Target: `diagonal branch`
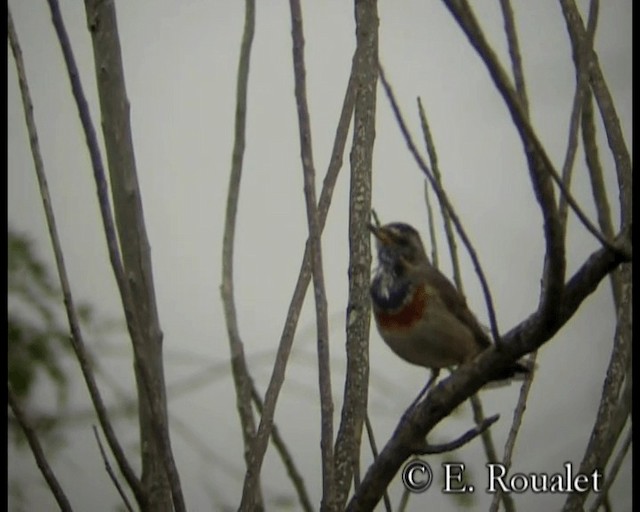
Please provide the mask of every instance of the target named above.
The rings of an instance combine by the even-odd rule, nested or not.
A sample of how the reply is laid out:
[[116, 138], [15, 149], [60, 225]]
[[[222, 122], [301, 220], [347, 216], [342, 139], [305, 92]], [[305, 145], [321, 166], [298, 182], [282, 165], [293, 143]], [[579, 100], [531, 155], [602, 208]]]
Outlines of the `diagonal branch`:
[[128, 499], [124, 490], [120, 484], [110, 464], [103, 446], [96, 426], [92, 425], [94, 436], [98, 445], [101, 456], [105, 465], [105, 468], [117, 491], [123, 501], [125, 507], [128, 512], [133, 512], [133, 509]]
[[37, 464], [61, 510], [65, 512], [71, 512], [72, 508], [68, 499], [49, 465], [41, 445], [34, 430], [25, 414], [22, 410], [16, 396], [9, 385], [7, 398], [9, 405], [18, 423], [22, 429], [28, 442]]
[[[464, 295], [464, 290], [460, 271], [459, 260], [450, 215], [441, 201], [440, 203], [442, 216], [452, 264], [454, 281], [460, 293]], [[425, 140], [433, 174], [440, 187], [442, 187], [442, 182], [440, 170], [438, 164], [436, 149], [429, 127], [426, 115], [420, 99], [418, 97], [418, 107], [422, 130]], [[488, 462], [497, 462], [497, 456], [494, 442], [490, 430], [484, 429], [480, 432], [483, 445], [487, 458]], [[482, 404], [479, 395], [473, 395], [470, 399], [474, 420], [478, 426], [482, 425], [485, 420]], [[503, 498], [507, 512], [510, 512], [514, 510], [513, 500], [508, 496]]]
[[444, 0], [444, 2], [485, 64], [512, 117], [521, 139], [529, 164], [530, 176], [535, 196], [540, 205], [544, 223], [544, 230], [546, 245], [546, 257], [542, 291], [540, 303], [543, 311], [546, 315], [553, 314], [555, 304], [560, 298], [564, 281], [565, 266], [564, 241], [557, 211], [557, 205], [550, 175], [556, 172], [552, 164], [529, 122], [527, 113], [495, 53], [488, 43], [480, 26], [467, 0]]
[[[306, 512], [313, 512], [313, 508], [305, 486], [304, 481], [294, 462], [292, 457], [276, 425], [273, 425], [271, 435], [272, 441], [279, 454], [296, 491], [297, 492], [301, 507]], [[251, 380], [251, 397], [259, 413], [263, 414], [263, 401]]]
[[40, 149], [33, 111], [33, 107], [27, 81], [22, 54], [10, 11], [8, 11], [8, 36], [16, 63], [32, 154], [46, 218], [55, 258], [71, 335], [70, 340], [78, 361], [102, 429], [109, 445], [116, 459], [118, 466], [128, 483], [141, 507], [145, 502], [145, 497], [138, 479], [129, 463], [121, 446], [116, 436], [98, 387], [95, 378], [80, 326], [70, 286], [62, 249], [58, 233], [57, 226]]
[[487, 306], [492, 332], [495, 341], [499, 344], [500, 339], [495, 312], [488, 284], [477, 255], [468, 237], [460, 220], [447, 197], [446, 193], [421, 156], [405, 122], [390, 84], [387, 79], [383, 69], [379, 64], [380, 79], [408, 148], [416, 161], [416, 162], [431, 184], [437, 196], [440, 203], [447, 212], [465, 246], [468, 251], [481, 284]]
[[[360, 486], [349, 503], [347, 510], [352, 511], [372, 510], [381, 498], [382, 494], [403, 463], [412, 453], [412, 448], [461, 403], [479, 390], [487, 381], [489, 375], [511, 364], [524, 355], [536, 349], [553, 337], [556, 333], [573, 315], [581, 304], [597, 287], [604, 278], [624, 261], [620, 254], [601, 248], [592, 254], [568, 282], [556, 315], [549, 319], [537, 311], [504, 335], [501, 349], [490, 347], [479, 355], [473, 362], [461, 366], [449, 377], [432, 390], [426, 399], [417, 406], [400, 422], [391, 438], [378, 457], [369, 468]], [[617, 243], [626, 242], [618, 237]]]
[[[264, 407], [261, 417], [252, 453], [252, 464], [245, 476], [244, 489], [250, 489], [259, 474], [272, 428], [276, 404], [284, 379], [286, 367], [292, 347], [294, 336], [307, 288], [311, 279], [311, 260], [310, 241], [307, 240], [305, 250], [298, 277], [289, 306], [278, 348], [276, 359], [264, 400]], [[352, 67], [338, 123], [328, 170], [325, 176], [322, 190], [318, 204], [318, 214], [319, 228], [323, 229], [331, 202], [333, 192], [341, 166], [345, 146], [355, 102], [355, 57], [352, 63]]]
[[487, 418], [486, 418], [476, 426], [470, 429], [458, 438], [450, 442], [436, 445], [425, 443], [414, 451], [417, 455], [438, 454], [453, 451], [467, 444], [485, 431], [499, 419], [499, 415], [497, 414]]
[[581, 51], [588, 52], [588, 65], [591, 88], [600, 110], [608, 142], [616, 167], [620, 196], [621, 218], [621, 225], [622, 229], [630, 228], [632, 217], [632, 171], [631, 158], [626, 145], [619, 118], [616, 111], [615, 106], [600, 66], [597, 54], [593, 48], [589, 49], [588, 34], [574, 0], [559, 0], [571, 39], [576, 42]]

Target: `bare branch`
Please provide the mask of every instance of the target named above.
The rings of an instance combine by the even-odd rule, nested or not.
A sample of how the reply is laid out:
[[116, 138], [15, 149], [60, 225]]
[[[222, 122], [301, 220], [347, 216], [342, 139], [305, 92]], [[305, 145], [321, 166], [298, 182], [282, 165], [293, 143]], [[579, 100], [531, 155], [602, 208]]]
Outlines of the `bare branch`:
[[436, 454], [448, 452], [455, 450], [467, 444], [485, 431], [494, 423], [499, 419], [499, 413], [488, 418], [485, 418], [482, 422], [466, 432], [458, 438], [450, 442], [436, 445], [431, 445], [425, 441], [415, 452], [418, 455]]
[[[585, 100], [590, 92], [588, 87], [589, 81], [588, 62], [592, 47], [597, 22], [598, 2], [592, 0], [588, 25], [587, 36], [584, 48], [575, 38], [570, 37], [572, 46], [574, 63], [576, 70], [576, 86], [570, 119], [567, 149], [562, 171], [562, 180], [565, 187], [569, 190], [578, 139], [578, 130], [580, 125], [581, 113]], [[562, 195], [559, 205], [559, 214], [564, 228], [566, 232], [567, 215], [568, 211], [566, 197]], [[603, 232], [608, 239], [610, 236]]]
[[[35, 432], [26, 416], [22, 410], [14, 393], [10, 386], [8, 386], [8, 403], [17, 421], [23, 430], [35, 459], [38, 466], [61, 510], [67, 512], [73, 511], [65, 494], [47, 461], [45, 454]], [[8, 17], [11, 19], [10, 12]]]
[[497, 325], [496, 315], [487, 281], [481, 266], [477, 255], [464, 229], [460, 220], [447, 197], [445, 192], [433, 175], [420, 154], [407, 127], [390, 84], [386, 78], [383, 68], [379, 64], [380, 79], [406, 143], [416, 162], [431, 184], [438, 197], [440, 204], [444, 206], [456, 228], [460, 237], [468, 251], [481, 284], [487, 306], [492, 332], [495, 342], [499, 344], [500, 337]]
[[632, 441], [633, 433], [632, 429], [630, 429], [616, 457], [610, 466], [607, 476], [602, 487], [601, 491], [597, 496], [590, 509], [590, 512], [597, 512], [602, 504], [604, 499], [608, 496], [608, 491], [615, 480], [625, 458]]
[[502, 10], [512, 69], [516, 89], [523, 108], [527, 115], [529, 108], [521, 56], [520, 52], [514, 15], [510, 0], [500, 0], [501, 10]]
[[[611, 454], [629, 413], [631, 405], [631, 378], [630, 365], [632, 348], [631, 343], [631, 283], [629, 270], [621, 298], [613, 347], [598, 411], [589, 442], [580, 465], [580, 472], [589, 473], [595, 470], [604, 468]], [[567, 511], [581, 508], [587, 497], [587, 493], [577, 493], [568, 497], [563, 510]], [[626, 378], [627, 388], [623, 394], [619, 393]]]
[[85, 5], [88, 24], [92, 37], [97, 82], [103, 123], [103, 133], [110, 166], [114, 205], [122, 254], [121, 262], [109, 201], [107, 185], [97, 140], [71, 48], [56, 0], [48, 0], [54, 25], [62, 48], [79, 114], [84, 129], [98, 191], [99, 203], [112, 266], [118, 285], [133, 347], [139, 398], [139, 411], [142, 442], [143, 486], [147, 492], [148, 506], [156, 509], [167, 508], [172, 498], [175, 511], [182, 512], [185, 507], [177, 469], [173, 457], [168, 427], [162, 356], [162, 337], [156, 307], [150, 253], [137, 178], [124, 76], [114, 3], [86, 0]]
[[[458, 290], [464, 295], [464, 291], [454, 233], [451, 224], [451, 217], [444, 203], [440, 202], [441, 212], [448, 244], [453, 271], [454, 281]], [[418, 107], [422, 130], [425, 140], [433, 174], [440, 188], [443, 188], [440, 170], [438, 165], [436, 149], [429, 127], [426, 115], [420, 98], [418, 98]], [[484, 449], [489, 462], [497, 462], [497, 456], [491, 432], [484, 428], [480, 433]], [[475, 422], [478, 427], [484, 423], [485, 419], [481, 401], [478, 395], [473, 395], [470, 400], [471, 405]], [[514, 510], [513, 501], [510, 496], [505, 495], [504, 500], [506, 511], [510, 512]]]
[[[231, 365], [236, 394], [236, 406], [238, 411], [244, 444], [244, 455], [247, 471], [251, 471], [252, 463], [251, 452], [256, 432], [256, 427], [251, 404], [251, 390], [253, 385], [244, 353], [243, 343], [239, 333], [234, 297], [233, 266], [233, 256], [236, 222], [245, 143], [248, 80], [251, 51], [255, 27], [255, 0], [245, 0], [245, 20], [239, 59], [236, 92], [236, 102], [234, 140], [231, 169], [228, 188], [222, 251], [222, 283], [220, 287], [231, 355]], [[253, 490], [257, 510], [263, 509], [263, 501], [259, 475], [257, 475]]]
[[[365, 423], [367, 434], [369, 441], [370, 447], [374, 460], [378, 457], [378, 451], [373, 430], [370, 419], [368, 413], [365, 416]], [[383, 500], [386, 512], [391, 512], [392, 510], [390, 500], [386, 488], [383, 496]], [[354, 486], [355, 490], [359, 486], [359, 482], [356, 483], [358, 484]]]
[[307, 215], [312, 266], [312, 276], [314, 292], [316, 315], [321, 421], [321, 441], [323, 490], [321, 510], [334, 510], [336, 503], [335, 471], [333, 449], [333, 409], [329, 355], [329, 336], [326, 293], [324, 283], [321, 240], [315, 188], [315, 171], [312, 152], [311, 129], [306, 93], [306, 74], [304, 58], [304, 41], [301, 6], [299, 0], [290, 0], [293, 47], [293, 62], [295, 85], [295, 93], [298, 115], [301, 155], [303, 171], [305, 200]]
[[[312, 512], [313, 508], [302, 477], [296, 466], [283, 438], [282, 438], [275, 423], [272, 428], [271, 437], [272, 441], [278, 452], [297, 493], [302, 509], [308, 512]], [[261, 415], [263, 411], [263, 402], [252, 380], [251, 381], [251, 397]]]
[[[511, 464], [511, 459], [515, 444], [526, 408], [528, 395], [532, 385], [536, 373], [530, 373], [525, 379], [520, 389], [519, 397], [514, 411], [513, 420], [504, 448], [502, 463], [505, 467], [510, 468]], [[497, 493], [493, 496], [489, 511], [496, 512], [498, 511], [500, 501], [505, 499], [506, 494], [502, 493], [502, 489], [498, 489]], [[533, 351], [529, 359], [532, 369], [535, 365], [537, 351]]]
[[98, 433], [97, 427], [94, 424], [92, 427], [100, 452], [102, 458], [107, 472], [122, 499], [125, 506], [128, 511], [133, 512], [131, 505], [115, 474], [109, 462]]
[[[621, 228], [625, 230], [630, 228], [632, 216], [632, 169], [631, 160], [624, 137], [614, 103], [600, 67], [597, 54], [592, 48], [589, 52], [589, 59], [588, 63], [590, 75], [591, 88], [596, 99], [602, 118], [609, 146], [616, 166], [620, 196], [621, 218]], [[559, 0], [572, 41], [575, 40], [582, 51], [588, 51], [588, 36], [574, 0]]]
[[346, 341], [347, 367], [341, 420], [335, 444], [336, 507], [342, 509], [347, 499], [356, 463], [359, 459], [363, 422], [366, 415], [369, 373], [369, 347], [370, 303], [369, 294], [371, 261], [370, 234], [367, 227], [371, 208], [371, 188], [377, 90], [378, 24], [377, 0], [355, 1], [356, 34], [357, 44], [355, 56], [356, 86], [353, 139], [350, 157], [351, 171], [349, 209], [349, 291], [346, 318]]
[[[264, 407], [252, 452], [253, 462], [249, 472], [259, 472], [262, 464], [273, 424], [273, 419], [276, 405], [280, 390], [284, 381], [284, 376], [293, 341], [294, 336], [307, 288], [311, 279], [311, 260], [310, 241], [307, 240], [303, 259], [296, 284], [292, 295], [279, 344], [278, 351], [264, 400]], [[349, 82], [347, 86], [332, 151], [329, 167], [326, 173], [320, 198], [318, 204], [318, 218], [320, 230], [324, 227], [333, 192], [342, 163], [342, 159], [355, 101], [355, 60], [354, 58]], [[245, 485], [251, 485], [246, 482], [257, 477], [248, 473], [245, 477]]]
[[98, 387], [95, 378], [79, 323], [78, 317], [71, 290], [50, 195], [39, 144], [32, 103], [29, 90], [21, 51], [10, 11], [8, 11], [8, 35], [16, 64], [33, 159], [54, 254], [66, 311], [71, 333], [70, 340], [79, 364], [101, 426], [120, 469], [137, 499], [138, 504], [142, 507], [146, 500], [139, 480], [132, 469], [116, 436]]
[[[391, 438], [368, 470], [360, 486], [349, 503], [347, 511], [371, 510], [379, 500], [384, 490], [403, 463], [412, 453], [412, 448], [456, 407], [488, 382], [488, 376], [514, 362], [527, 353], [535, 350], [554, 336], [557, 331], [569, 320], [581, 304], [596, 288], [602, 279], [622, 263], [621, 255], [602, 248], [593, 253], [568, 282], [556, 314], [550, 319], [546, 318], [537, 311], [504, 335], [501, 349], [490, 347], [479, 355], [473, 362], [461, 366], [439, 385], [400, 422]], [[623, 244], [623, 239], [615, 242]]]
[[560, 297], [564, 281], [565, 265], [564, 240], [558, 216], [555, 195], [550, 176], [555, 170], [543, 147], [529, 123], [527, 113], [495, 53], [489, 45], [477, 20], [467, 0], [444, 0], [444, 2], [485, 64], [512, 117], [521, 139], [529, 164], [530, 176], [536, 198], [539, 203], [544, 222], [544, 231], [546, 243], [546, 257], [541, 300], [541, 307], [545, 314], [553, 314], [555, 302]]
[[[491, 431], [485, 429], [480, 432], [487, 460], [487, 462], [492, 463], [498, 462], [498, 457], [491, 433]], [[484, 414], [482, 403], [478, 394], [475, 394], [470, 397], [470, 402], [473, 413], [474, 420], [477, 426], [481, 426], [486, 420]], [[515, 511], [515, 505], [512, 497], [508, 494], [502, 494], [501, 499], [505, 507], [505, 512], [511, 512]]]

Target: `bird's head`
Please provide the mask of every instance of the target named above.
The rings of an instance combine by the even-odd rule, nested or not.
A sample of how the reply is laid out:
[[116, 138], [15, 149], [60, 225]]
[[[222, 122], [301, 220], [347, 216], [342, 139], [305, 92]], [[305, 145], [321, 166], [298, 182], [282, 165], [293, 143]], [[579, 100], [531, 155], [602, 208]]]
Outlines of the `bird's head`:
[[376, 238], [376, 243], [379, 262], [382, 267], [392, 270], [396, 275], [402, 275], [420, 265], [428, 261], [421, 239], [417, 231], [412, 227], [406, 223], [394, 222], [379, 227], [369, 224], [369, 229]]

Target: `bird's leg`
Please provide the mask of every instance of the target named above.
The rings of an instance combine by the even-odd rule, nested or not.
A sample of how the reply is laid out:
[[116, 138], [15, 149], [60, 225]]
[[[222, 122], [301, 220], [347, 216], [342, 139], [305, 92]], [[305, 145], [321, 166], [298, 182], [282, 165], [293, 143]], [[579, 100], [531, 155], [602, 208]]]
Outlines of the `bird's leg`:
[[409, 410], [413, 409], [421, 400], [426, 394], [429, 389], [438, 376], [440, 371], [437, 367], [431, 370], [431, 377], [411, 404]]

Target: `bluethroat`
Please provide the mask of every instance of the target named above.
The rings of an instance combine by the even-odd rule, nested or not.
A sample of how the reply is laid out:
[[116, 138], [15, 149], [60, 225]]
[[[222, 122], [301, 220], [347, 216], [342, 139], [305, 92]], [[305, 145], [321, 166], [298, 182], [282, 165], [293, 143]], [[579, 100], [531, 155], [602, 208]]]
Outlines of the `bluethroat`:
[[[380, 335], [393, 352], [410, 363], [432, 369], [432, 377], [425, 389], [433, 382], [441, 368], [455, 366], [472, 360], [492, 343], [485, 331], [468, 307], [464, 298], [447, 278], [429, 261], [418, 232], [408, 224], [396, 222], [379, 227], [368, 225], [375, 236], [379, 263], [370, 287], [374, 316]], [[516, 363], [495, 376], [491, 380], [503, 380], [530, 370], [522, 364]]]

